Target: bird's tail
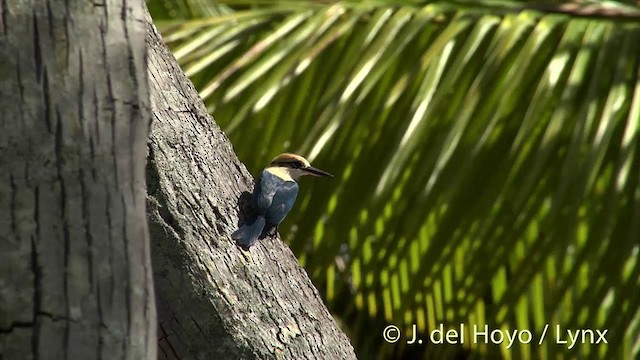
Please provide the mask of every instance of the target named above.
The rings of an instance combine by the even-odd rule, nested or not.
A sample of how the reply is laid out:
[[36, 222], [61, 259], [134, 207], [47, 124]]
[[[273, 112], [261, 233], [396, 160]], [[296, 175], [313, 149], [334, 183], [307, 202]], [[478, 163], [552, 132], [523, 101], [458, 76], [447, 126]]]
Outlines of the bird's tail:
[[258, 216], [253, 223], [244, 225], [237, 230], [231, 235], [233, 239], [237, 241], [241, 245], [248, 248], [254, 244], [262, 233], [266, 223], [265, 216]]

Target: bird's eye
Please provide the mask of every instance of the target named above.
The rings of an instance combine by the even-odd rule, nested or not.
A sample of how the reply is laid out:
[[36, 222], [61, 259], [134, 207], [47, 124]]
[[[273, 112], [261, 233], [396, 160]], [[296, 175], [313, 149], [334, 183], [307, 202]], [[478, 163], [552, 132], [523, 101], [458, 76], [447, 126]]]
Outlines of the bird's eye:
[[304, 168], [304, 164], [301, 162], [296, 162], [295, 164], [295, 168], [299, 169]]

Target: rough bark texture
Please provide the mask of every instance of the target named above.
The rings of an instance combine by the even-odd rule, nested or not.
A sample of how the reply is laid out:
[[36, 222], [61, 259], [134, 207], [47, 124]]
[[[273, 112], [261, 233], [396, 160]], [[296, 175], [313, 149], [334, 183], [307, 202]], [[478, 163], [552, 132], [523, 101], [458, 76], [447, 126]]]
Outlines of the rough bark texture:
[[107, 0], [102, 2], [52, 0], [46, 1], [0, 1], [0, 359], [148, 359], [156, 357], [157, 341], [148, 231], [145, 215], [145, 162], [149, 117], [149, 100], [146, 67], [146, 25], [142, 0], [123, 2]]
[[241, 193], [252, 190], [252, 180], [246, 169], [238, 160], [226, 136], [207, 113], [200, 98], [163, 43], [149, 18], [149, 62], [151, 99], [153, 116], [147, 172], [148, 192], [148, 212], [152, 242], [152, 254], [159, 320], [159, 357], [166, 359], [242, 359], [265, 358], [298, 359], [352, 359], [356, 357], [349, 341], [330, 315], [316, 289], [287, 246], [277, 238], [263, 240], [246, 252], [238, 248], [230, 238], [230, 233], [237, 228]]

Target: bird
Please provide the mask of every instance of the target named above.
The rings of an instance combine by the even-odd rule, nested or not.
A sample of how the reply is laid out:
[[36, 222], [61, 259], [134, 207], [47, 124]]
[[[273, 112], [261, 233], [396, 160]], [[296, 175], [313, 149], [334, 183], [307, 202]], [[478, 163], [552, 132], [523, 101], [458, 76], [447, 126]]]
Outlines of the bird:
[[292, 209], [299, 191], [298, 178], [305, 175], [309, 175], [321, 177], [334, 177], [330, 173], [311, 166], [308, 160], [299, 155], [291, 153], [282, 153], [273, 159], [269, 165], [261, 173], [260, 179], [255, 184], [251, 202], [254, 213], [247, 223], [232, 233], [232, 238], [237, 244], [246, 249], [254, 245], [259, 238], [264, 238], [271, 229], [275, 228], [276, 233], [278, 226]]

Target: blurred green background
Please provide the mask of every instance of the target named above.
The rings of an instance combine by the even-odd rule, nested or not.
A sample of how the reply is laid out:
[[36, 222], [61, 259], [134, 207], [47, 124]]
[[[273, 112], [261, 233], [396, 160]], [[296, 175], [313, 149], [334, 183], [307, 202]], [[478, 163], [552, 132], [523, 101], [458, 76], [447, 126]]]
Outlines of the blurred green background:
[[[160, 31], [218, 123], [228, 134], [240, 159], [256, 174], [278, 153], [288, 151], [305, 155], [313, 164], [336, 175], [335, 179], [303, 179], [297, 204], [280, 229], [352, 341], [360, 359], [588, 359], [640, 359], [640, 137], [640, 10], [637, 1], [556, 3], [555, 10], [578, 12], [563, 15], [537, 1], [261, 1], [149, 0], [148, 5]], [[423, 336], [439, 326], [459, 328], [460, 323], [505, 330], [531, 330], [532, 344], [475, 344], [468, 330], [463, 345], [406, 344], [406, 337], [393, 345], [383, 342], [382, 329], [391, 323], [408, 332], [415, 323]], [[607, 329], [607, 344], [556, 344], [556, 324], [565, 329]], [[537, 345], [546, 324], [551, 326], [542, 345]]]

